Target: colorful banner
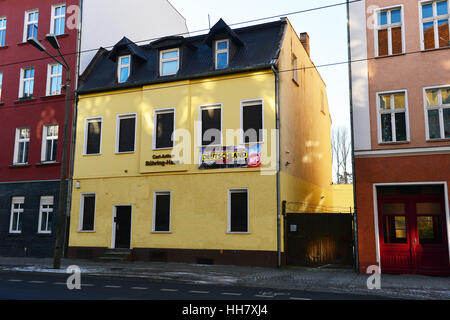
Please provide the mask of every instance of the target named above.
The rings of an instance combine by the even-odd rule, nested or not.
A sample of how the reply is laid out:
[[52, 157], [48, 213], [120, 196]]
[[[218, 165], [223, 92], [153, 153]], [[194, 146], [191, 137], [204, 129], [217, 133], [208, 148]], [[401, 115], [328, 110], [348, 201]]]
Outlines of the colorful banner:
[[204, 169], [238, 168], [253, 168], [261, 166], [261, 144], [254, 144], [252, 145], [246, 145], [226, 147], [206, 147], [202, 148], [200, 153], [199, 168]]

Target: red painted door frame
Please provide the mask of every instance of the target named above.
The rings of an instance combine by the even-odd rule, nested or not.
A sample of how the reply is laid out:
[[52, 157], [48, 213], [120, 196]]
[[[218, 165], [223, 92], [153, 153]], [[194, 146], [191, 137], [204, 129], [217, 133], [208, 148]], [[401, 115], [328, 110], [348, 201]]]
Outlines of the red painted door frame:
[[[387, 273], [412, 273], [438, 275], [443, 275], [450, 274], [450, 269], [448, 243], [446, 224], [445, 201], [443, 195], [428, 195], [422, 194], [418, 195], [400, 194], [395, 195], [378, 195], [378, 215], [381, 271]], [[440, 214], [433, 215], [433, 225], [436, 234], [439, 234], [441, 239], [440, 243], [421, 243], [419, 236], [417, 217], [426, 215], [417, 214], [416, 209], [418, 203], [439, 203], [440, 207]], [[384, 210], [384, 205], [390, 205], [404, 208], [404, 213], [398, 212], [392, 213]], [[390, 229], [389, 225], [399, 222], [399, 228]], [[400, 238], [392, 237], [388, 234], [393, 232], [400, 234]], [[431, 217], [428, 213], [427, 217]]]

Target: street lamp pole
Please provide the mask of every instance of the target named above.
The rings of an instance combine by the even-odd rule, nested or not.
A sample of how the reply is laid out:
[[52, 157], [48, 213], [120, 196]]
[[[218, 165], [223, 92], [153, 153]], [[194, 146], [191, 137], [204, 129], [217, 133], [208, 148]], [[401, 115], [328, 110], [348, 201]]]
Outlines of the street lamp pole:
[[35, 38], [31, 38], [26, 41], [39, 50], [45, 53], [58, 63], [63, 66], [66, 71], [66, 83], [64, 87], [65, 93], [65, 106], [64, 127], [63, 146], [61, 165], [61, 171], [58, 206], [58, 213], [56, 231], [56, 237], [54, 253], [53, 268], [56, 269], [60, 269], [63, 245], [64, 229], [64, 224], [66, 215], [65, 208], [65, 197], [67, 188], [66, 185], [67, 172], [68, 156], [68, 142], [70, 110], [70, 99], [71, 77], [70, 67], [61, 52], [56, 36], [48, 34], [46, 39], [59, 54], [63, 61], [59, 61], [56, 57], [49, 53], [43, 45]]

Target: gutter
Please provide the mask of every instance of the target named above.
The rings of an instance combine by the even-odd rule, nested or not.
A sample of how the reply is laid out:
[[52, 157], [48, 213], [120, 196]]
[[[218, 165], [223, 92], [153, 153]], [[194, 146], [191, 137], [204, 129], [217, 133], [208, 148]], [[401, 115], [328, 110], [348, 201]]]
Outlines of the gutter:
[[277, 146], [276, 151], [276, 172], [277, 206], [277, 267], [280, 268], [281, 266], [281, 210], [280, 205], [281, 201], [280, 186], [280, 135], [279, 131], [280, 127], [279, 101], [279, 74], [277, 68], [272, 64], [272, 70], [275, 76], [275, 102], [276, 124], [276, 142]]

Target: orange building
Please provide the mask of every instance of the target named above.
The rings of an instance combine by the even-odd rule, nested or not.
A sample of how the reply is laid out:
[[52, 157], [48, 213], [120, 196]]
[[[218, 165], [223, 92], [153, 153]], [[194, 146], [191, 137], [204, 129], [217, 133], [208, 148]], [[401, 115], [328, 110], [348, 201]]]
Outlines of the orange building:
[[356, 208], [358, 220], [358, 247], [360, 272], [365, 272], [370, 265], [377, 265], [385, 273], [450, 274], [449, 251], [450, 228], [449, 205], [450, 161], [450, 63], [449, 14], [450, 4], [448, 0], [411, 1], [399, 0], [366, 0], [350, 4], [350, 36], [351, 60], [356, 62], [351, 63], [352, 107], [354, 142], [356, 197]]

